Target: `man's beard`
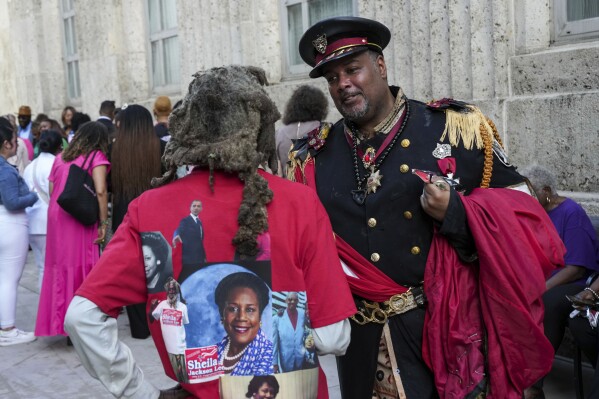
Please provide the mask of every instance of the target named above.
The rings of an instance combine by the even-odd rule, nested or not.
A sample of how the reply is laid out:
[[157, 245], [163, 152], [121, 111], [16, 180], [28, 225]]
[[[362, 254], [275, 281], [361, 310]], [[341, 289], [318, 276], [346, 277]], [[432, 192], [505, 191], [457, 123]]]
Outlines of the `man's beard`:
[[370, 108], [370, 104], [367, 98], [360, 94], [364, 100], [362, 104], [355, 105], [352, 107], [345, 107], [341, 102], [339, 111], [343, 117], [347, 120], [351, 122], [359, 122], [368, 112]]

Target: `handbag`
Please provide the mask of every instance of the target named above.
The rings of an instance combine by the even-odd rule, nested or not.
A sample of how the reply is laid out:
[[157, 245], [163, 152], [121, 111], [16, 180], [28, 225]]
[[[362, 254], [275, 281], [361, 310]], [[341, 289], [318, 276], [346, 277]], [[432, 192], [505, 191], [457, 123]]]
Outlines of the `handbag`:
[[86, 169], [85, 165], [90, 154], [87, 155], [81, 167], [75, 164], [70, 165], [69, 171], [64, 189], [56, 201], [62, 209], [68, 213], [84, 225], [92, 225], [97, 222], [99, 213], [99, 207], [97, 197], [93, 180], [89, 173], [96, 152], [95, 151]]

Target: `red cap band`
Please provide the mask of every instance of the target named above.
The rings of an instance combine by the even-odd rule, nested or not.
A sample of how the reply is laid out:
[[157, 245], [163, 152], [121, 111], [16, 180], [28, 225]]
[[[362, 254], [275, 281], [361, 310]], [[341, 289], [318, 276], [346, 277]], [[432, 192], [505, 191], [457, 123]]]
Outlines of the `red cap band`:
[[317, 53], [315, 58], [316, 66], [323, 60], [339, 50], [345, 48], [359, 46], [363, 46], [368, 45], [368, 40], [364, 37], [355, 37], [351, 38], [346, 38], [340, 39], [332, 43], [327, 45], [326, 49], [324, 54]]

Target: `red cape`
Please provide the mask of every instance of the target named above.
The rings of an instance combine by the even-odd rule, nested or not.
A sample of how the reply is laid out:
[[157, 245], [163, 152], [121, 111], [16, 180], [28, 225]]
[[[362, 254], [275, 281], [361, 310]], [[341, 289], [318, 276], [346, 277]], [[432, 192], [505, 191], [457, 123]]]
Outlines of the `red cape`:
[[474, 238], [479, 258], [478, 265], [463, 263], [443, 236], [435, 234], [427, 262], [424, 285], [428, 303], [423, 340], [423, 356], [434, 373], [436, 386], [441, 398], [465, 398], [483, 378], [484, 361], [482, 336], [486, 333], [488, 344], [487, 368], [490, 379], [490, 393], [488, 398], [520, 399], [524, 390], [550, 371], [554, 354], [553, 349], [543, 332], [543, 310], [542, 295], [545, 290], [545, 277], [558, 266], [563, 264], [564, 246], [547, 214], [535, 199], [526, 194], [511, 189], [475, 189], [471, 195], [461, 198], [465, 208], [470, 229]]

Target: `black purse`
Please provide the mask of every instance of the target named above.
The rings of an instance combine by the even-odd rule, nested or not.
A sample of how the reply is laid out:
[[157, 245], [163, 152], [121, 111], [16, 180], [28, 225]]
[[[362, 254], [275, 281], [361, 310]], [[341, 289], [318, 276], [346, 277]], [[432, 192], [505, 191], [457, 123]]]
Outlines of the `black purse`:
[[95, 150], [86, 170], [85, 165], [90, 154], [87, 155], [81, 167], [75, 164], [70, 165], [69, 171], [64, 189], [56, 201], [62, 209], [68, 213], [84, 225], [92, 225], [97, 222], [99, 213], [99, 207], [93, 179], [88, 172], [93, 162], [95, 155]]

